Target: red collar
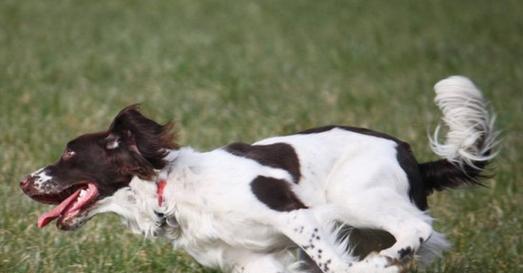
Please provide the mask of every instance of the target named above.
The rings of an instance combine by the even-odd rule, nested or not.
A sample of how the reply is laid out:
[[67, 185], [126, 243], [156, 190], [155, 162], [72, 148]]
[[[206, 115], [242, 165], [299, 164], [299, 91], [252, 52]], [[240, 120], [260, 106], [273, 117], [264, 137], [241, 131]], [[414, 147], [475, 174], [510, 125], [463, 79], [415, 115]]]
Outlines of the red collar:
[[156, 183], [157, 184], [157, 188], [156, 192], [157, 196], [158, 206], [162, 206], [164, 199], [164, 190], [167, 183], [166, 180], [162, 179], [158, 179]]

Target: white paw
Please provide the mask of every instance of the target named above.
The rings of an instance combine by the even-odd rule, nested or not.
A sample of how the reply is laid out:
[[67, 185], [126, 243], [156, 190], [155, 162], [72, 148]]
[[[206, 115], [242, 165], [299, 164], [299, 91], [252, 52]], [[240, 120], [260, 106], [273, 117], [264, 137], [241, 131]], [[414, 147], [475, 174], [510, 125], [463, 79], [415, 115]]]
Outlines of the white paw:
[[391, 263], [391, 259], [387, 257], [379, 255], [372, 255], [368, 256], [363, 260], [359, 262], [352, 263], [348, 272], [353, 273], [401, 273], [401, 268], [397, 265]]

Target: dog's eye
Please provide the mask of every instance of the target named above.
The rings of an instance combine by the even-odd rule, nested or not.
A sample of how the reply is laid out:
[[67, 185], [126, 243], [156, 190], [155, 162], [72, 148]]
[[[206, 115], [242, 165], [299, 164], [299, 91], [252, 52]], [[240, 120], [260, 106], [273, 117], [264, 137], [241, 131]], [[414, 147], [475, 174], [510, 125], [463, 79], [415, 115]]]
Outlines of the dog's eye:
[[76, 153], [72, 150], [68, 148], [67, 147], [63, 154], [62, 158], [65, 160], [67, 160], [73, 157]]

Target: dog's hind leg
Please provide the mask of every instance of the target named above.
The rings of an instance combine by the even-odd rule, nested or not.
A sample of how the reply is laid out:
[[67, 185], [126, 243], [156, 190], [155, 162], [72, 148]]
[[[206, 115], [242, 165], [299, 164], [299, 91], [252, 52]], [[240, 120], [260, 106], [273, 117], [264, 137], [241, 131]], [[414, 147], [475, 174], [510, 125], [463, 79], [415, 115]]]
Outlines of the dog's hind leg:
[[369, 272], [368, 267], [363, 267], [357, 263], [358, 259], [346, 252], [347, 246], [343, 243], [337, 242], [337, 235], [329, 223], [323, 223], [317, 220], [312, 209], [301, 209], [283, 213], [272, 219], [277, 229], [300, 247], [324, 273], [357, 273], [361, 272], [372, 273], [395, 273], [400, 271], [397, 266], [389, 264], [385, 258], [381, 260], [373, 260], [372, 268]]
[[380, 251], [378, 255], [371, 255], [364, 259], [364, 261], [370, 261], [377, 258], [381, 259], [384, 257], [389, 260], [389, 264], [397, 264], [404, 267], [408, 266], [423, 243], [427, 241], [433, 233], [430, 217], [418, 209], [406, 198], [392, 191], [380, 189], [374, 189], [359, 193], [358, 197], [354, 196], [345, 201], [344, 207], [339, 209], [341, 221], [347, 222], [357, 228], [370, 228], [383, 230], [389, 233], [394, 237], [395, 241], [392, 246]]

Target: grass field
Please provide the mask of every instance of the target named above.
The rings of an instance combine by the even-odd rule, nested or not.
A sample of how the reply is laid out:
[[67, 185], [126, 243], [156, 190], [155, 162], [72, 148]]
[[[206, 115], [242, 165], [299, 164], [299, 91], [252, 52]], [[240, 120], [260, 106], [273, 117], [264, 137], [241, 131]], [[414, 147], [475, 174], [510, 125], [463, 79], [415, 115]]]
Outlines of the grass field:
[[437, 124], [439, 113], [433, 102], [432, 84], [450, 74], [467, 74], [483, 89], [498, 114], [498, 127], [503, 130], [503, 148], [495, 164], [495, 177], [487, 181], [488, 187], [469, 188], [434, 194], [430, 200], [431, 212], [438, 219], [435, 227], [449, 235], [454, 249], [425, 271], [453, 273], [523, 272], [523, 156], [523, 2], [479, 0], [373, 1], [72, 1], [2, 0], [0, 7], [0, 272], [208, 272], [182, 253], [173, 252], [168, 242], [146, 240], [127, 231], [116, 216], [99, 216], [77, 232], [62, 233], [52, 227], [42, 230], [36, 228], [36, 217], [47, 208], [25, 198], [17, 186], [23, 175], [57, 159], [66, 141], [81, 133], [104, 129], [119, 109], [131, 103], [142, 102], [145, 111], [159, 121], [175, 120], [180, 143], [205, 150], [238, 140], [249, 142], [268, 136], [333, 123], [368, 127], [395, 135], [411, 143], [419, 161], [434, 159], [428, 147], [427, 134]]

